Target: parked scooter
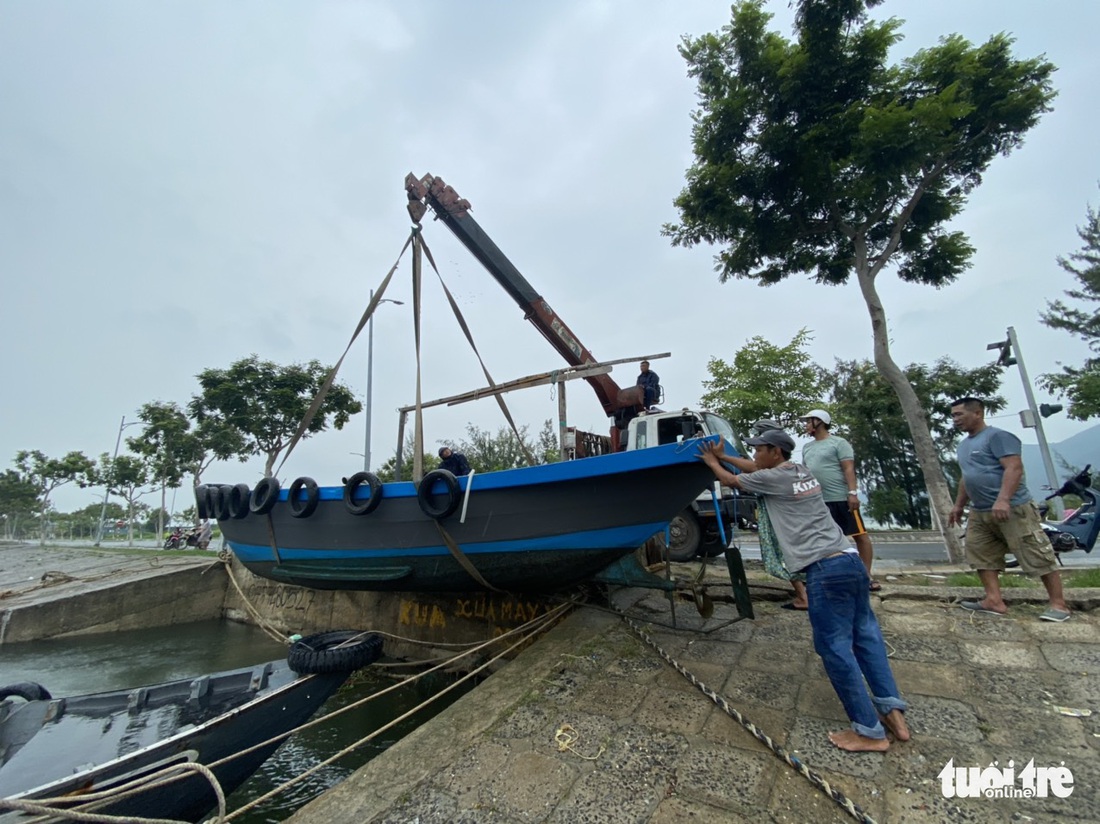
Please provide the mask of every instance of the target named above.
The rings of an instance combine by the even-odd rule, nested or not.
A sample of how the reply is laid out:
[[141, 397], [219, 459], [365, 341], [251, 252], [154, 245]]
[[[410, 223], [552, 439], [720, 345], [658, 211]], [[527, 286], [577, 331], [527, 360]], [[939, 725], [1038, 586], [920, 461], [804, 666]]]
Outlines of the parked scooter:
[[[1042, 527], [1054, 550], [1057, 559], [1060, 565], [1062, 553], [1079, 550], [1091, 552], [1100, 534], [1100, 518], [1096, 518], [1100, 496], [1092, 486], [1091, 463], [1075, 476], [1067, 479], [1063, 485], [1047, 497], [1047, 501], [1058, 496], [1073, 495], [1079, 497], [1082, 503], [1076, 510], [1062, 521], [1043, 521]], [[1008, 556], [1006, 566], [1014, 569], [1019, 562], [1012, 556]]]
[[198, 530], [191, 528], [184, 530], [178, 526], [171, 534], [167, 536], [163, 545], [166, 550], [191, 548], [197, 548], [198, 542]]

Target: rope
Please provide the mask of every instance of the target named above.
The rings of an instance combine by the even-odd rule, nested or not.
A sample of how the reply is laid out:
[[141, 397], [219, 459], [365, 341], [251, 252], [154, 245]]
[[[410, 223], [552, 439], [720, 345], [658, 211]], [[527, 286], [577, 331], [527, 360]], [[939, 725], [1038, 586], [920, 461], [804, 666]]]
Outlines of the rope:
[[288, 643], [287, 637], [281, 633], [277, 632], [263, 617], [251, 603], [237, 582], [232, 569], [231, 557], [223, 558], [219, 553], [218, 560], [224, 565], [230, 580], [249, 613], [255, 621], [257, 626], [263, 630], [270, 637], [284, 644]]
[[108, 790], [76, 796], [66, 796], [33, 800], [9, 798], [0, 800], [0, 809], [8, 809], [86, 822], [96, 822], [102, 824], [181, 824], [180, 819], [168, 819], [110, 815], [105, 813], [84, 812], [80, 809], [66, 809], [57, 805], [77, 803], [85, 807], [114, 803], [157, 787], [177, 782], [186, 772], [197, 772], [209, 781], [217, 799], [217, 815], [207, 820], [207, 824], [218, 824], [225, 821], [226, 807], [225, 795], [216, 777], [209, 767], [193, 762], [182, 762], [130, 781]]
[[594, 761], [598, 759], [605, 751], [605, 745], [600, 745], [599, 749], [595, 755], [591, 756], [584, 755], [577, 751], [572, 745], [579, 740], [580, 736], [570, 724], [566, 723], [559, 727], [554, 736], [560, 752], [570, 751], [575, 755], [585, 760]]
[[793, 768], [837, 804], [854, 819], [862, 824], [875, 824], [875, 821], [854, 802], [833, 786], [821, 775], [807, 766], [796, 756], [788, 752], [745, 717], [723, 697], [719, 695], [676, 661], [664, 650], [634, 621], [620, 612], [621, 617], [635, 634], [664, 660], [752, 735], [770, 749], [779, 758]]
[[[425, 701], [371, 733], [270, 791], [235, 810], [226, 817], [225, 821], [231, 821], [251, 809], [283, 792], [318, 771], [330, 765], [418, 712], [433, 702], [479, 674], [516, 649], [526, 644], [536, 635], [547, 628], [566, 612], [573, 604], [567, 603], [497, 638], [492, 639], [459, 656], [467, 655], [498, 642], [509, 635], [514, 635], [529, 628], [518, 640]], [[305, 725], [299, 729], [331, 719], [365, 702], [408, 683], [403, 682]], [[427, 675], [430, 670], [415, 677]], [[442, 664], [432, 669], [442, 668]]]

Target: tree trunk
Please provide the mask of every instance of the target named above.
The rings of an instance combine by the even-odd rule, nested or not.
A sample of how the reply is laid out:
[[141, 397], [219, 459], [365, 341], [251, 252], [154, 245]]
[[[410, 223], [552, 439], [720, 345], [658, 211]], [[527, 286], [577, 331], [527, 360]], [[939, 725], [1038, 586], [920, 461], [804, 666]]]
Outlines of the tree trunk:
[[870, 315], [874, 344], [874, 361], [879, 372], [893, 389], [898, 397], [911, 434], [928, 493], [935, 527], [939, 527], [946, 546], [949, 560], [955, 564], [963, 561], [963, 550], [957, 531], [946, 526], [948, 514], [953, 505], [949, 489], [940, 464], [939, 455], [931, 436], [926, 416], [912, 387], [904, 373], [892, 359], [889, 349], [889, 332], [885, 312], [876, 290], [874, 279], [864, 259], [856, 265], [857, 279]]

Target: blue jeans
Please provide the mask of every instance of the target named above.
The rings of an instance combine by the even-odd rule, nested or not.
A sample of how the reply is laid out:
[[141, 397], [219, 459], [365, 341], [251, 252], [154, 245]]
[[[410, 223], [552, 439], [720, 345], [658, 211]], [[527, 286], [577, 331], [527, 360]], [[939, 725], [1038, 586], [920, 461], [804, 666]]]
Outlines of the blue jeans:
[[885, 738], [885, 731], [879, 717], [895, 709], [905, 710], [908, 706], [900, 697], [887, 657], [881, 630], [870, 606], [869, 593], [870, 579], [858, 554], [845, 553], [818, 561], [806, 567], [809, 614], [815, 649], [820, 656], [827, 674], [856, 732], [870, 738]]

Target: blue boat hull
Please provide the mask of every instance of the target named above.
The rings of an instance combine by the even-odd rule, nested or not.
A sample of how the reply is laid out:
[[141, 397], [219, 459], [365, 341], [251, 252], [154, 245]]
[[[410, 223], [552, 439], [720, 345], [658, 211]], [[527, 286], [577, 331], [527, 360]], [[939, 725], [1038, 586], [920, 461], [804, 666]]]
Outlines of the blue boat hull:
[[[412, 482], [384, 484], [380, 503], [370, 514], [354, 515], [345, 503], [343, 487], [321, 487], [318, 505], [309, 517], [293, 517], [285, 489], [269, 514], [219, 519], [219, 525], [235, 555], [255, 574], [281, 582], [320, 589], [423, 592], [452, 592], [483, 588], [447, 545], [447, 537], [492, 588], [515, 592], [548, 592], [584, 581], [660, 532], [714, 480], [711, 472], [696, 457], [696, 439], [679, 444], [457, 479], [461, 504], [452, 515], [437, 519], [425, 513]], [[363, 487], [355, 503], [369, 496]], [[433, 498], [445, 495], [442, 482]]]

